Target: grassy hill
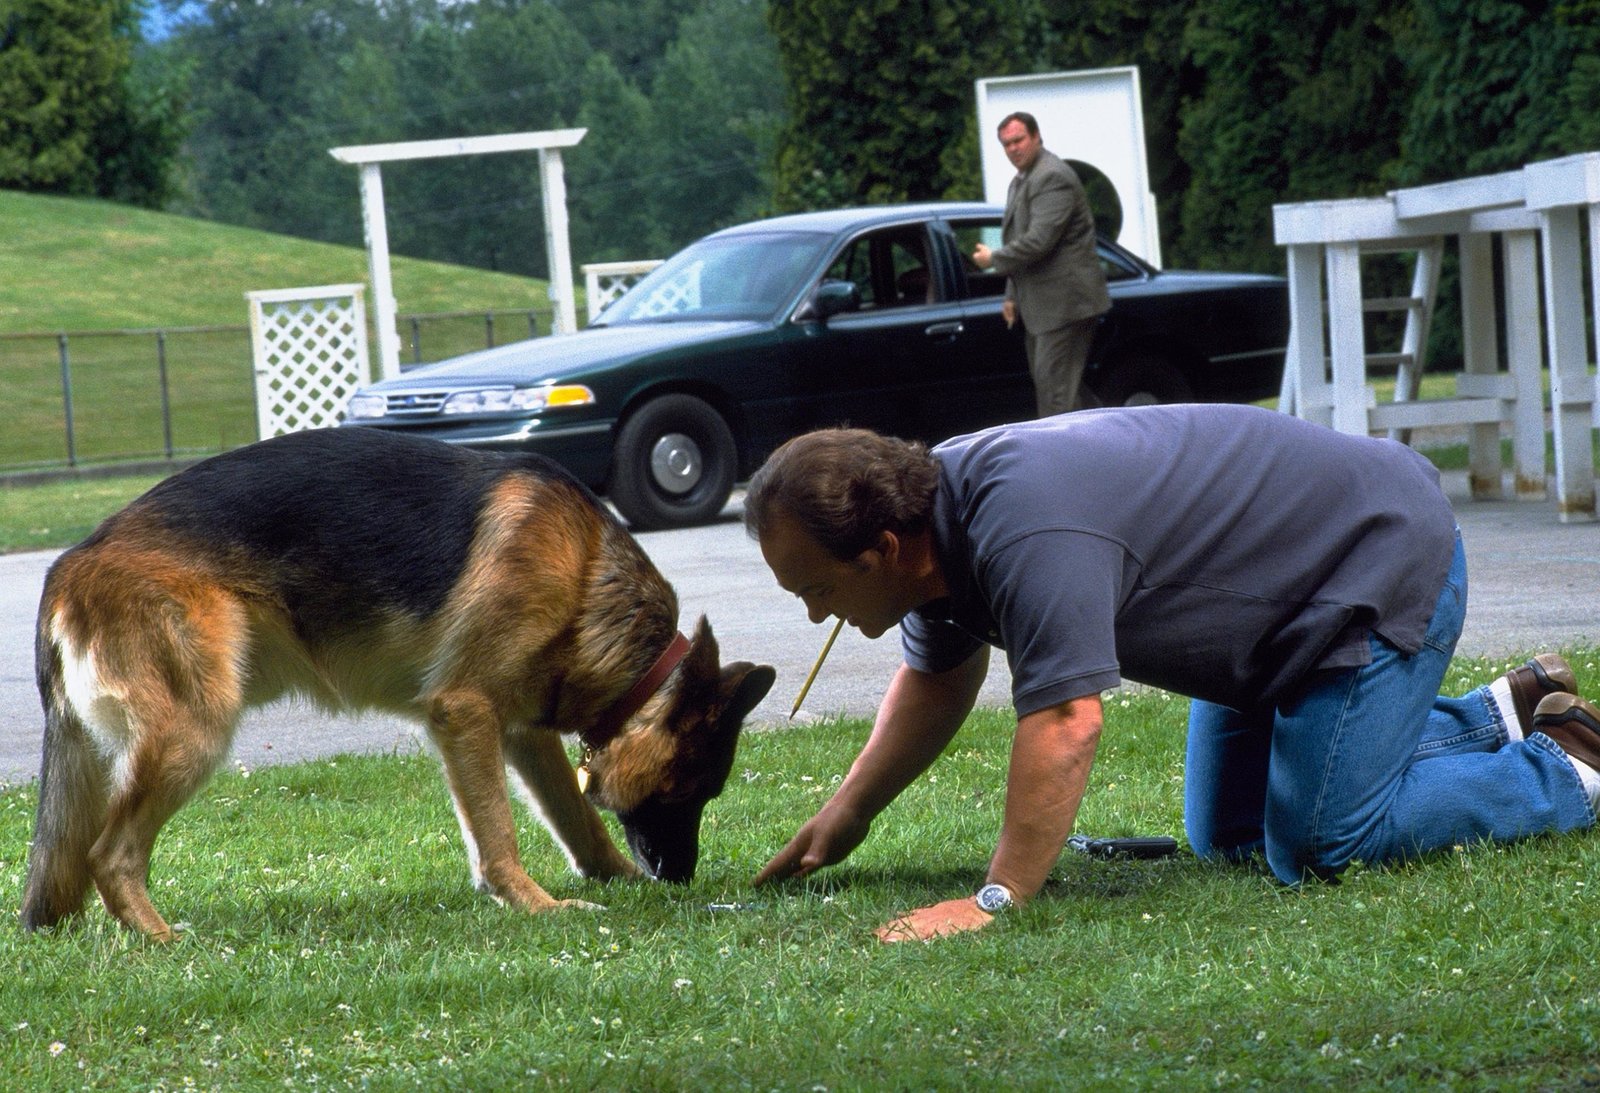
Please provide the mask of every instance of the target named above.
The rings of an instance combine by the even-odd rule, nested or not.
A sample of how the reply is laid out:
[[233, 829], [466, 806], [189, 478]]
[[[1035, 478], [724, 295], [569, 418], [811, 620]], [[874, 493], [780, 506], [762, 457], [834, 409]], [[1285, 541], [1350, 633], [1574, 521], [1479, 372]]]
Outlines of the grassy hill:
[[[336, 246], [102, 202], [0, 191], [0, 385], [7, 392], [8, 418], [0, 436], [0, 472], [58, 468], [65, 464], [113, 463], [166, 455], [202, 455], [257, 439], [246, 292], [367, 281], [367, 256], [363, 248]], [[473, 318], [426, 320], [414, 328], [422, 348], [403, 347], [404, 360], [437, 360], [483, 346], [489, 336], [484, 311], [538, 311], [537, 330], [551, 329], [545, 283], [532, 279], [398, 257], [391, 266], [401, 316], [475, 311]], [[527, 317], [501, 315], [492, 333], [497, 343], [528, 336]], [[70, 428], [56, 331], [68, 331], [72, 400]], [[108, 332], [163, 327], [163, 342], [150, 335], [113, 336]], [[225, 331], [171, 331], [176, 327], [232, 327]], [[402, 342], [410, 343], [412, 323], [401, 321]]]
[[[364, 249], [331, 245], [98, 201], [52, 197], [0, 190], [0, 333], [247, 323], [245, 292], [367, 280], [367, 259]], [[403, 313], [546, 307], [545, 283], [526, 278], [398, 257], [392, 262], [396, 300]]]

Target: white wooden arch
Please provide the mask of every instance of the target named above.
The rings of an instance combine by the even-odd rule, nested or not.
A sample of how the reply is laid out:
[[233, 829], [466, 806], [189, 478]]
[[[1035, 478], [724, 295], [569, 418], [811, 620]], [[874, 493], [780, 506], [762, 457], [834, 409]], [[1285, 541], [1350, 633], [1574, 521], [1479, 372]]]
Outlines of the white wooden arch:
[[539, 151], [546, 248], [550, 273], [548, 290], [554, 313], [554, 332], [561, 333], [577, 330], [563, 164], [560, 149], [576, 145], [588, 132], [581, 128], [332, 148], [329, 153], [339, 161], [360, 166], [362, 204], [377, 333], [380, 367], [383, 377], [399, 375], [400, 341], [397, 326], [397, 307], [393, 292], [380, 164], [387, 162], [521, 151]]

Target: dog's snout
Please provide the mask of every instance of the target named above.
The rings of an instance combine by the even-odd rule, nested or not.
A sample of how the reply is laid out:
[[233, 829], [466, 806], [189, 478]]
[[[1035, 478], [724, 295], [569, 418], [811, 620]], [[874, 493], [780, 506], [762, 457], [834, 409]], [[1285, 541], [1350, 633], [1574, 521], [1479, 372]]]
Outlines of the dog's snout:
[[704, 803], [666, 804], [656, 801], [647, 801], [638, 808], [626, 814], [619, 815], [629, 847], [638, 865], [654, 879], [671, 883], [686, 883], [693, 879], [698, 857], [698, 832]]

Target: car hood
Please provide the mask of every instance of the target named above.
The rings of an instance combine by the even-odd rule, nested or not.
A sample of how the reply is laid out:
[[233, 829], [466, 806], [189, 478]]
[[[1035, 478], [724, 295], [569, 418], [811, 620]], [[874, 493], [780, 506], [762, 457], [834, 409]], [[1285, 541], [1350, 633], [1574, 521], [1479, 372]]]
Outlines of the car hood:
[[534, 338], [467, 354], [439, 363], [411, 369], [399, 377], [372, 384], [368, 390], [398, 390], [490, 384], [527, 385], [572, 378], [663, 351], [677, 350], [734, 337], [762, 329], [764, 324], [748, 321], [686, 322], [667, 321], [589, 328], [579, 332]]

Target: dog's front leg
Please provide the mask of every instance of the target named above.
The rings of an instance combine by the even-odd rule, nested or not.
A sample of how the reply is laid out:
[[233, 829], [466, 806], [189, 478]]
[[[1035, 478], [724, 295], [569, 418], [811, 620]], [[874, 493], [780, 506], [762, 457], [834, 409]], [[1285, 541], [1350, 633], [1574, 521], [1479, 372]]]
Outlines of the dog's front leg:
[[427, 729], [438, 751], [473, 863], [475, 882], [497, 900], [532, 913], [564, 906], [592, 906], [577, 900], [556, 901], [528, 875], [521, 862], [506, 785], [499, 719], [488, 699], [474, 693], [451, 692], [435, 696], [428, 704]]
[[631, 859], [619, 851], [596, 810], [582, 794], [558, 733], [552, 730], [525, 728], [505, 738], [506, 760], [516, 772], [531, 805], [564, 850], [573, 869], [587, 878], [638, 877], [641, 872]]

